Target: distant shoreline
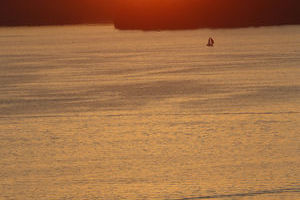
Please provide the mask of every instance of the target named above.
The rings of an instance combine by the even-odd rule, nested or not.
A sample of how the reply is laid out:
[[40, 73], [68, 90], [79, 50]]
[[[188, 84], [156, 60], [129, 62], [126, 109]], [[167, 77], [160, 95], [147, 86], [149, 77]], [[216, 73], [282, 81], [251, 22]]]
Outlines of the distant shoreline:
[[52, 24], [40, 24], [32, 25], [34, 24], [16, 25], [0, 25], [0, 28], [10, 28], [29, 27], [33, 27], [31, 28], [38, 27], [50, 27], [77, 26], [109, 26], [113, 27], [117, 30], [124, 31], [136, 30], [145, 31], [178, 31], [183, 30], [181, 31], [188, 30], [194, 30], [209, 29], [213, 30], [222, 29], [235, 29], [250, 28], [254, 28], [273, 27], [294, 26], [300, 26], [300, 24], [282, 24], [266, 25], [248, 26], [228, 27], [208, 27], [188, 28], [155, 28], [151, 29], [135, 28], [119, 28], [115, 26], [112, 22], [106, 22], [104, 23], [72, 23]]
[[277, 24], [265, 25], [261, 25], [235, 26], [201, 26], [193, 28], [169, 28], [165, 27], [161, 28], [150, 28], [132, 27], [129, 28], [125, 27], [117, 27], [115, 26], [116, 29], [126, 31], [133, 30], [152, 31], [169, 31], [186, 30], [190, 30], [209, 29], [213, 29], [211, 30], [220, 29], [234, 29], [249, 28], [253, 28], [270, 27], [289, 26], [299, 26], [300, 24], [300, 23], [298, 24]]

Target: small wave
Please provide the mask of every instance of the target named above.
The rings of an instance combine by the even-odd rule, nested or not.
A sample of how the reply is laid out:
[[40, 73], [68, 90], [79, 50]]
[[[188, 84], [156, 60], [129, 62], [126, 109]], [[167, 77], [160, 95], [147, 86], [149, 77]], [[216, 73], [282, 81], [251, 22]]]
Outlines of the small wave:
[[239, 197], [255, 196], [259, 195], [272, 194], [289, 193], [298, 193], [300, 192], [300, 188], [284, 188], [286, 189], [282, 189], [266, 190], [258, 191], [243, 193], [225, 194], [220, 194], [205, 196], [191, 197], [176, 199], [172, 199], [175, 200], [191, 200], [208, 199], [217, 199], [222, 198]]

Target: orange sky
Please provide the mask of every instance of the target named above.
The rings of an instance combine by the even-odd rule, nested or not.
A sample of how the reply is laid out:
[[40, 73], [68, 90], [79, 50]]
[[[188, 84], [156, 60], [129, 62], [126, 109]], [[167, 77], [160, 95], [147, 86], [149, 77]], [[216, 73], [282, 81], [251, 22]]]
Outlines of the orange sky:
[[92, 23], [111, 22], [115, 22], [116, 24], [129, 25], [158, 26], [178, 26], [178, 28], [186, 26], [189, 27], [221, 27], [242, 26], [265, 25], [288, 24], [300, 24], [300, 0], [4, 0], [0, 1], [0, 25], [32, 25], [55, 24]]

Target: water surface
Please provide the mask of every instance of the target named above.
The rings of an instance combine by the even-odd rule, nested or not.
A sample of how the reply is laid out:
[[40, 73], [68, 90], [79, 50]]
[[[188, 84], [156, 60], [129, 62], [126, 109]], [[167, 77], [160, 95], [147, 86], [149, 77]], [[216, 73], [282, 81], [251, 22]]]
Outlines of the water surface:
[[[0, 199], [49, 199], [58, 200], [67, 199], [142, 200], [212, 199], [291, 200], [300, 198], [300, 159], [299, 155], [300, 109], [300, 26], [290, 26], [238, 29], [148, 32], [136, 31], [119, 31], [110, 26], [55, 26], [41, 27], [0, 28]], [[213, 48], [205, 47], [208, 36], [213, 36], [217, 45]]]

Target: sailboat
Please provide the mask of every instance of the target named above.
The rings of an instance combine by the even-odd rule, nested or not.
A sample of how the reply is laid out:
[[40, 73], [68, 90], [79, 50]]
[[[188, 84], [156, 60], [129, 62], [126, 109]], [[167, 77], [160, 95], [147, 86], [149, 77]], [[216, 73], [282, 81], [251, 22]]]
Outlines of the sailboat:
[[214, 46], [214, 41], [212, 37], [211, 36], [208, 40], [207, 46], [212, 47]]

